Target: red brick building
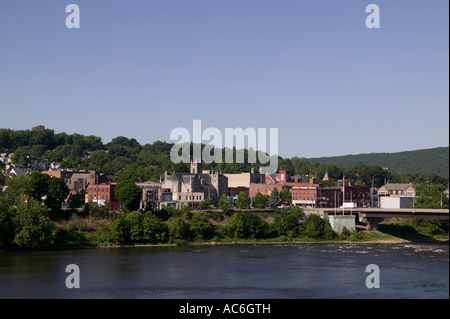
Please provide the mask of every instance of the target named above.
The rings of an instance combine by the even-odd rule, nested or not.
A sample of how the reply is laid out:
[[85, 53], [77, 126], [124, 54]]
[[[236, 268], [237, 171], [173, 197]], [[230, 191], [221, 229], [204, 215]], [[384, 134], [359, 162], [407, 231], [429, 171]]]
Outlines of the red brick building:
[[278, 173], [266, 174], [265, 180], [265, 184], [260, 184], [254, 183], [250, 184], [249, 195], [251, 199], [255, 197], [256, 193], [259, 192], [263, 194], [270, 195], [274, 187], [276, 187], [279, 193], [284, 188], [288, 188], [290, 191], [292, 199], [292, 204], [302, 206], [315, 206], [317, 199], [317, 189], [321, 186], [314, 182], [314, 178], [307, 176], [302, 176], [298, 175], [291, 177], [287, 170], [280, 170]]
[[122, 206], [122, 204], [118, 202], [115, 196], [114, 191], [117, 183], [111, 183], [107, 183], [95, 184], [88, 186], [85, 200], [89, 203], [95, 202], [101, 205], [103, 205], [108, 202], [111, 202], [113, 205], [113, 209], [116, 210], [120, 209]]
[[318, 189], [318, 198], [317, 207], [322, 208], [331, 208], [335, 207], [338, 208], [345, 202], [351, 202], [355, 203], [357, 207], [367, 207], [371, 206], [371, 199], [370, 187], [360, 186], [345, 186], [345, 188], [341, 187], [322, 187]]
[[278, 192], [282, 191], [283, 185], [279, 184], [265, 184], [251, 183], [250, 186], [249, 191], [249, 195], [250, 199], [253, 199], [258, 192], [259, 192], [266, 195], [270, 195], [274, 187], [277, 188]]

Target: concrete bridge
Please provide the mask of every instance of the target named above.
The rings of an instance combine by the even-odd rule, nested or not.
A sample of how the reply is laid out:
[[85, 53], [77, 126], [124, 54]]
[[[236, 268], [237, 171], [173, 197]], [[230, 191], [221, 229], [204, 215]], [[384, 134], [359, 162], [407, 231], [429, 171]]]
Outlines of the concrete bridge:
[[401, 218], [437, 219], [444, 219], [449, 220], [449, 209], [433, 209], [413, 208], [395, 209], [373, 208], [347, 208], [343, 209], [325, 208], [318, 208], [316, 209], [305, 209], [305, 214], [315, 213], [313, 214], [318, 214], [322, 217], [333, 215], [343, 216], [350, 215], [358, 216], [359, 221], [366, 224], [368, 229], [377, 229], [378, 223], [382, 222], [384, 218], [396, 217]]

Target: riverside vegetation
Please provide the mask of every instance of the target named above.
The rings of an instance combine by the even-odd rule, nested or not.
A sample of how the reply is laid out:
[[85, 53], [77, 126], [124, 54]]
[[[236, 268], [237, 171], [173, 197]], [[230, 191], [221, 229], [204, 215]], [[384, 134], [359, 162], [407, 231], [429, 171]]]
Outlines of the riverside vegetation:
[[371, 241], [403, 238], [420, 240], [436, 238], [448, 239], [448, 221], [426, 220], [406, 220], [386, 225], [383, 232], [358, 230], [352, 232], [344, 231], [341, 235], [334, 232], [327, 220], [321, 218], [317, 215], [310, 215], [305, 220], [303, 211], [297, 207], [254, 212], [250, 211], [231, 211], [225, 212], [221, 210], [191, 211], [186, 207], [179, 209], [170, 207], [159, 210], [142, 212], [134, 211], [112, 211], [108, 205], [104, 206], [86, 205], [84, 209], [60, 211], [57, 217], [48, 213], [47, 206], [32, 198], [13, 203], [11, 198], [0, 196], [0, 247], [11, 249], [30, 248], [36, 249], [93, 246], [130, 245], [185, 244], [194, 243], [269, 242], [366, 241]]
[[[336, 235], [327, 221], [317, 216], [304, 217], [299, 207], [276, 209], [277, 205], [290, 203], [289, 192], [281, 192], [270, 196], [258, 194], [252, 204], [247, 196], [238, 196], [238, 211], [233, 211], [226, 200], [221, 199], [218, 204], [219, 210], [209, 212], [210, 202], [203, 203], [201, 211], [191, 211], [187, 208], [180, 209], [168, 208], [153, 211], [137, 212], [137, 202], [141, 191], [132, 187], [136, 181], [158, 180], [165, 170], [169, 172], [189, 172], [188, 164], [176, 164], [169, 160], [169, 153], [173, 144], [157, 141], [152, 144], [141, 145], [134, 139], [119, 136], [105, 145], [99, 137], [61, 133], [55, 134], [53, 130], [38, 126], [30, 130], [18, 130], [0, 129], [0, 152], [13, 152], [12, 163], [27, 166], [31, 158], [43, 157], [51, 161], [61, 161], [61, 167], [110, 172], [119, 183], [116, 189], [116, 197], [127, 207], [118, 213], [107, 206], [84, 205], [84, 198], [78, 194], [70, 197], [69, 207], [62, 209], [62, 204], [69, 194], [69, 190], [62, 180], [50, 177], [37, 171], [25, 177], [6, 178], [0, 173], [0, 186], [7, 185], [7, 196], [0, 194], [0, 248], [48, 248], [55, 247], [142, 244], [176, 244], [198, 242], [269, 241], [310, 241], [349, 240], [360, 241], [401, 238], [421, 240], [435, 238], [448, 239], [448, 221], [422, 220], [395, 220], [390, 224], [381, 226], [382, 233], [359, 230]], [[321, 164], [297, 157], [284, 159], [279, 157], [279, 169], [286, 169], [295, 174], [314, 174], [320, 182], [326, 172], [332, 180], [323, 182], [325, 186], [334, 186], [334, 181], [345, 176], [352, 184], [379, 187], [387, 180], [393, 183], [418, 183], [416, 208], [448, 208], [448, 198], [443, 192], [448, 182], [448, 175], [438, 175], [438, 169], [427, 175], [417, 171], [407, 173], [386, 170], [378, 164], [368, 164], [358, 163], [351, 167], [339, 167], [332, 163]], [[253, 169], [257, 171], [260, 163], [214, 163], [204, 167], [228, 173], [249, 172]], [[250, 205], [257, 207], [258, 211], [249, 209]], [[87, 157], [81, 156], [87, 151], [91, 155]], [[0, 162], [0, 169], [4, 169], [4, 164]], [[273, 207], [268, 211], [264, 208], [268, 206]]]

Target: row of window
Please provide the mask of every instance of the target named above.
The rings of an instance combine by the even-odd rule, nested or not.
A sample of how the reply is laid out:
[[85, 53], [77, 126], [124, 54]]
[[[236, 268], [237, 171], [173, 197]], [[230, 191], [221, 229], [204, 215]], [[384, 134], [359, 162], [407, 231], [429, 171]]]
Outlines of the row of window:
[[93, 192], [109, 192], [109, 188], [93, 189], [91, 187], [90, 191]]
[[314, 200], [317, 199], [313, 196], [294, 196], [293, 195], [292, 200]]
[[[97, 199], [101, 200], [99, 199], [104, 200], [108, 200], [108, 195], [102, 195]], [[95, 199], [95, 196], [91, 195], [90, 194], [90, 199], [91, 201]]]
[[308, 191], [310, 190], [306, 191], [307, 190], [298, 191], [294, 190], [293, 192], [292, 190], [292, 195], [316, 195], [316, 192], [314, 191]]
[[[199, 197], [198, 195], [194, 196], [189, 195], [188, 197], [187, 195], [183, 197], [186, 197], [184, 198], [183, 199], [184, 200], [200, 200], [200, 201], [202, 200], [202, 196], [200, 195]], [[179, 200], [182, 200], [182, 197], [182, 196], [179, 196]]]

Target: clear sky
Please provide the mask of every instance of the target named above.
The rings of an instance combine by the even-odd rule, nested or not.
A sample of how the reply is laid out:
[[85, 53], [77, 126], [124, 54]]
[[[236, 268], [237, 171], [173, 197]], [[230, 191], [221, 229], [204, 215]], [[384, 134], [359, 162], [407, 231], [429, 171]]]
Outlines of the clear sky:
[[[279, 154], [284, 157], [312, 157], [377, 152], [394, 152], [449, 145], [449, 0], [307, 0], [94, 0], [44, 0], [38, 1], [0, 0], [0, 128], [27, 129], [40, 125], [62, 132], [101, 136], [104, 143], [117, 136], [135, 138], [142, 144], [169, 140], [172, 129], [183, 126], [191, 131], [194, 118], [202, 121], [202, 127], [233, 128], [279, 128]], [[372, 2], [380, 7], [380, 29], [367, 29], [365, 8]], [[80, 9], [80, 29], [66, 29], [66, 5], [76, 3]]]

